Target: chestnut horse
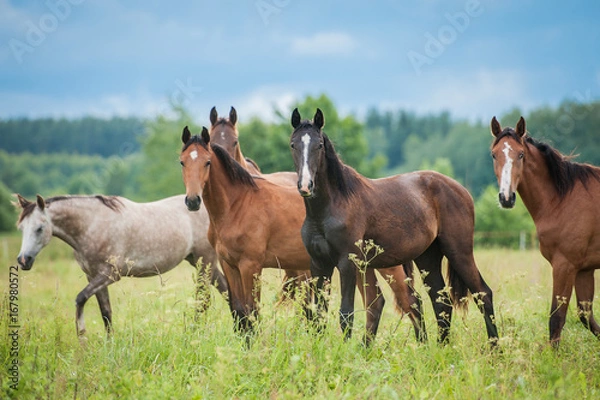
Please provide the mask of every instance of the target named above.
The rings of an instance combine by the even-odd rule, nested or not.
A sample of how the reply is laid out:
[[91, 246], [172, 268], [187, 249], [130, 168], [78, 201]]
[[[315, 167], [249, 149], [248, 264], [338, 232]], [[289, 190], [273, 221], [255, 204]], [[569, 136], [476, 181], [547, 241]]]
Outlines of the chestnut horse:
[[[239, 141], [239, 135], [237, 127], [237, 113], [235, 107], [230, 107], [229, 118], [219, 117], [215, 106], [210, 111], [210, 116], [211, 126], [209, 131], [211, 139], [211, 143], [222, 146], [238, 163], [252, 174], [260, 176], [272, 182], [286, 186], [295, 187], [297, 180], [297, 175], [293, 172], [279, 172], [268, 174], [262, 174], [259, 166], [252, 159], [245, 157], [242, 153]], [[311, 276], [309, 270], [303, 271], [285, 270], [285, 274], [283, 288], [283, 293], [284, 297], [295, 298], [296, 289], [302, 284], [301, 280]]]
[[551, 344], [558, 347], [572, 291], [575, 286], [580, 321], [600, 339], [600, 327], [594, 318], [592, 308], [594, 293], [594, 271], [600, 267], [600, 168], [590, 165], [573, 162], [548, 145], [527, 136], [525, 120], [521, 117], [515, 128], [503, 128], [494, 116], [491, 122], [491, 131], [494, 138], [491, 148], [495, 172], [499, 185], [499, 202], [503, 208], [512, 208], [516, 200], [515, 191], [519, 194], [535, 224], [542, 254], [552, 265], [553, 289], [549, 323], [549, 337]]
[[[325, 282], [330, 280], [335, 266], [340, 271], [341, 295], [340, 324], [346, 336], [350, 336], [353, 322], [355, 271], [348, 254], [357, 252], [355, 243], [359, 240], [372, 240], [385, 251], [373, 260], [367, 269], [389, 267], [414, 260], [420, 270], [428, 271], [423, 281], [431, 288], [429, 292], [437, 318], [441, 342], [446, 342], [450, 327], [453, 306], [466, 304], [460, 301], [470, 292], [474, 295], [477, 305], [484, 316], [489, 342], [495, 346], [498, 336], [494, 316], [492, 292], [480, 274], [473, 257], [474, 203], [468, 191], [454, 180], [433, 171], [414, 172], [375, 180], [365, 178], [340, 160], [329, 138], [323, 133], [324, 117], [320, 109], [316, 111], [313, 121], [303, 120], [296, 108], [292, 113], [291, 122], [294, 129], [290, 141], [292, 155], [298, 176], [298, 190], [304, 201], [307, 216], [302, 227], [302, 239], [311, 257], [311, 273], [317, 278], [316, 291], [320, 292]], [[446, 285], [442, 273], [442, 259], [444, 255], [448, 260], [450, 303], [443, 299]], [[318, 307], [326, 307], [320, 297]]]
[[172, 269], [184, 259], [198, 269], [198, 285], [195, 297], [202, 296], [203, 303], [198, 307], [206, 307], [210, 298], [205, 280], [210, 275], [211, 282], [223, 295], [227, 291], [225, 278], [217, 267], [215, 253], [207, 239], [208, 216], [205, 210], [192, 214], [183, 206], [184, 196], [175, 196], [149, 203], [137, 203], [122, 197], [110, 196], [61, 196], [44, 199], [39, 195], [34, 203], [18, 195], [18, 205], [22, 210], [17, 224], [22, 233], [22, 245], [17, 261], [23, 270], [31, 269], [37, 255], [50, 241], [53, 236], [60, 238], [73, 248], [75, 256], [89, 283], [76, 297], [76, 325], [78, 336], [86, 333], [83, 314], [84, 306], [90, 297], [96, 295], [107, 334], [112, 329], [112, 311], [107, 287], [124, 277], [143, 277], [159, 275]]
[[[278, 185], [259, 177], [253, 176], [232, 158], [224, 148], [210, 143], [211, 138], [205, 127], [200, 136], [193, 136], [185, 126], [182, 136], [183, 146], [180, 157], [183, 179], [186, 189], [185, 203], [190, 211], [198, 210], [203, 200], [210, 217], [209, 239], [216, 251], [228, 283], [230, 307], [236, 330], [242, 333], [251, 333], [253, 328], [252, 320], [257, 316], [257, 304], [260, 300], [260, 276], [263, 268], [278, 268], [288, 270], [305, 271], [310, 269], [311, 260], [302, 243], [300, 232], [304, 217], [302, 202], [295, 188]], [[406, 276], [402, 267], [389, 270], [397, 305], [408, 314], [414, 326], [417, 338], [424, 338], [420, 317], [420, 304], [406, 283]], [[367, 333], [364, 340], [367, 344], [375, 336], [384, 303], [384, 299], [373, 271], [367, 271], [365, 278], [365, 302], [367, 310]], [[306, 316], [312, 317], [307, 307]], [[356, 267], [352, 271], [356, 278]]]

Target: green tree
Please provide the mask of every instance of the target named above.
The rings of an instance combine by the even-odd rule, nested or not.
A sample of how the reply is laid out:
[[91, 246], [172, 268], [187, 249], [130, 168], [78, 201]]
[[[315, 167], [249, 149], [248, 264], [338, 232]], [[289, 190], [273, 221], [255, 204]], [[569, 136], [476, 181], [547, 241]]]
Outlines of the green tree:
[[8, 188], [0, 181], [0, 232], [6, 232], [11, 231], [15, 229], [15, 223], [17, 219], [17, 214], [16, 209], [12, 203], [14, 199], [11, 194]]
[[146, 124], [147, 134], [142, 141], [143, 159], [141, 172], [137, 177], [141, 197], [148, 201], [185, 193], [185, 189], [181, 174], [181, 168], [179, 164], [179, 156], [182, 145], [181, 136], [184, 126], [188, 126], [193, 134], [199, 134], [200, 128], [194, 124], [190, 115], [182, 106], [173, 106], [177, 118], [171, 120], [162, 115]]
[[518, 195], [514, 209], [504, 209], [499, 206], [498, 201], [498, 190], [497, 185], [489, 185], [482, 193], [475, 203], [475, 213], [476, 245], [508, 247], [518, 247], [520, 234], [523, 232], [531, 239], [535, 230], [535, 226], [531, 217]]

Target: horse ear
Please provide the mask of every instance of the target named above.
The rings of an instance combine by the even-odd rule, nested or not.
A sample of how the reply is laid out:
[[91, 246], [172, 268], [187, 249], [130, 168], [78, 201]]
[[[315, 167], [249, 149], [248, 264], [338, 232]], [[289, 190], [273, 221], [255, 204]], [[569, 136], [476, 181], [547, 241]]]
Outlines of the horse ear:
[[315, 114], [315, 115], [313, 119], [313, 124], [320, 130], [324, 125], [324, 117], [322, 112], [318, 107]]
[[215, 106], [213, 106], [210, 112], [210, 119], [211, 125], [215, 125], [216, 122], [218, 118], [218, 114]]
[[38, 194], [36, 197], [38, 207], [42, 210], [44, 210], [45, 206], [45, 202], [43, 198]]
[[498, 137], [498, 136], [502, 131], [501, 125], [500, 124], [496, 118], [495, 116], [494, 116], [491, 121], [491, 132], [493, 136]]
[[230, 111], [229, 115], [229, 119], [232, 125], [233, 124], [235, 126], [237, 122], [237, 114], [236, 110], [232, 105]]
[[19, 206], [24, 209], [27, 205], [31, 204], [31, 202], [26, 199], [19, 194], [16, 194], [18, 201], [18, 206]]
[[295, 108], [292, 113], [291, 120], [291, 124], [293, 128], [297, 128], [300, 124], [301, 120], [300, 112], [299, 114], [298, 108]]
[[191, 137], [191, 134], [189, 129], [188, 126], [185, 126], [183, 130], [182, 137], [182, 142], [185, 144], [187, 144]]
[[526, 124], [525, 119], [521, 116], [517, 124], [516, 128], [516, 132], [519, 137], [523, 137], [525, 135], [526, 131]]
[[201, 136], [204, 142], [207, 144], [210, 142], [210, 135], [206, 127], [203, 126], [202, 129]]

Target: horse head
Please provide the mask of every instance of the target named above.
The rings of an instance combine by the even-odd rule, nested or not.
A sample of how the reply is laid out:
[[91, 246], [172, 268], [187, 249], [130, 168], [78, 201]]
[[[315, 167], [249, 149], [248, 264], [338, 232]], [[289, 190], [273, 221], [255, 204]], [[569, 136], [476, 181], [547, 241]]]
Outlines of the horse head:
[[212, 143], [222, 146], [230, 154], [235, 157], [240, 152], [237, 125], [237, 113], [234, 107], [231, 107], [229, 114], [229, 118], [219, 117], [215, 106], [210, 110], [210, 116], [211, 126], [209, 131]]
[[312, 121], [306, 120], [303, 121], [297, 108], [292, 112], [291, 123], [294, 130], [291, 136], [290, 145], [295, 168], [298, 175], [298, 180], [297, 184], [298, 190], [303, 197], [310, 197], [314, 196], [314, 183], [319, 169], [325, 156], [324, 139], [322, 128], [324, 125], [324, 117], [321, 109], [317, 109]]
[[201, 194], [209, 176], [212, 153], [209, 145], [210, 141], [210, 136], [206, 127], [202, 128], [201, 135], [196, 135], [192, 136], [187, 126], [183, 130], [182, 137], [183, 147], [180, 156], [180, 161], [182, 168], [183, 179], [186, 189], [185, 203], [189, 211], [198, 211], [201, 204]]
[[510, 208], [514, 207], [516, 199], [516, 193], [522, 174], [524, 162], [526, 147], [524, 140], [526, 133], [526, 123], [522, 116], [514, 129], [508, 127], [503, 129], [497, 119], [494, 116], [491, 122], [491, 132], [495, 139], [491, 147], [491, 154], [493, 159], [494, 171], [498, 181], [499, 187], [499, 199], [500, 205], [504, 208]]
[[51, 220], [47, 212], [45, 201], [41, 196], [37, 195], [36, 202], [31, 202], [17, 194], [18, 201], [17, 206], [22, 209], [17, 224], [19, 229], [22, 233], [22, 245], [17, 260], [20, 267], [24, 270], [30, 270], [38, 253], [49, 243], [53, 232]]

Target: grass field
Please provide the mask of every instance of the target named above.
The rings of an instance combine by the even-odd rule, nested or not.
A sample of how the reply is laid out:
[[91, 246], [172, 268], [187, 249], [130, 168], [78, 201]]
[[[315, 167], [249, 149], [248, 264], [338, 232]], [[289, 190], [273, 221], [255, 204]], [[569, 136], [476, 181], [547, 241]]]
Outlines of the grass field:
[[[410, 323], [393, 309], [389, 294], [378, 336], [372, 348], [364, 349], [360, 341], [364, 328], [364, 311], [358, 306], [354, 336], [348, 343], [342, 340], [337, 321], [339, 286], [334, 282], [332, 305], [325, 332], [315, 336], [304, 321], [298, 305], [290, 303], [279, 304], [280, 272], [271, 270], [264, 276], [262, 306], [259, 332], [250, 349], [232, 330], [232, 320], [225, 300], [213, 289], [213, 305], [194, 322], [193, 270], [187, 263], [160, 277], [139, 279], [126, 278], [110, 287], [115, 332], [111, 339], [106, 338], [96, 301], [92, 298], [86, 306], [87, 340], [80, 342], [75, 334], [74, 299], [87, 282], [68, 247], [55, 238], [41, 253], [31, 271], [19, 271], [18, 300], [18, 357], [11, 356], [12, 341], [9, 314], [9, 266], [13, 265], [21, 240], [14, 235], [0, 238], [0, 287], [2, 298], [0, 357], [3, 362], [0, 398], [84, 399], [89, 398], [182, 399], [249, 398], [253, 399], [306, 398], [335, 399], [498, 399], [517, 398], [540, 399], [600, 399], [600, 342], [579, 323], [572, 300], [560, 348], [557, 352], [547, 345], [548, 315], [551, 292], [551, 268], [536, 251], [477, 250], [476, 258], [483, 275], [493, 290], [496, 315], [501, 336], [499, 352], [488, 350], [483, 319], [472, 303], [467, 314], [455, 314], [449, 346], [437, 346], [434, 317], [429, 300], [425, 301], [425, 315], [430, 339], [427, 345], [416, 344]], [[12, 389], [9, 368], [14, 358], [19, 362], [19, 382], [16, 390]]]

